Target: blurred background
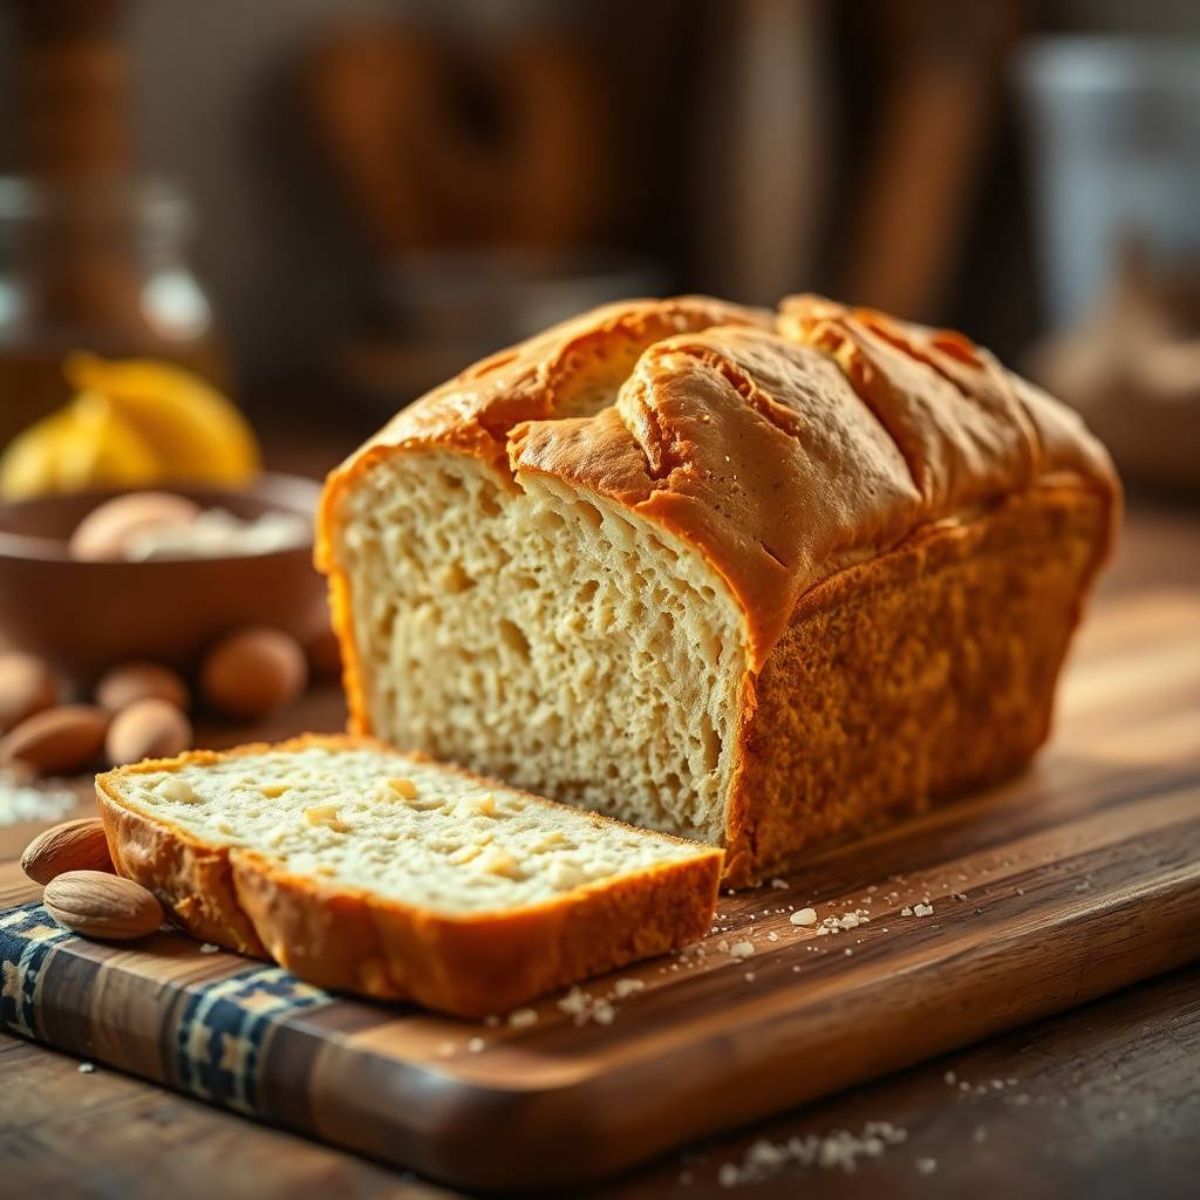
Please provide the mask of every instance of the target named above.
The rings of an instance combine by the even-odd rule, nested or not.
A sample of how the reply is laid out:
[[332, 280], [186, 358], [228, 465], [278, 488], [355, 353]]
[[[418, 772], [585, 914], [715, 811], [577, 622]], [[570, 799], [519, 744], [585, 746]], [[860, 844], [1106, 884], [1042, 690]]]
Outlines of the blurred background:
[[0, 446], [80, 391], [62, 370], [69, 351], [176, 362], [210, 380], [252, 417], [271, 461], [318, 473], [405, 402], [481, 355], [566, 315], [612, 297], [697, 290], [768, 305], [790, 290], [816, 290], [967, 332], [1086, 411], [1132, 478], [1154, 488], [1190, 489], [1200, 480], [1200, 6], [1189, 0], [862, 0], [262, 0], [180, 5], [161, 0], [0, 0]]

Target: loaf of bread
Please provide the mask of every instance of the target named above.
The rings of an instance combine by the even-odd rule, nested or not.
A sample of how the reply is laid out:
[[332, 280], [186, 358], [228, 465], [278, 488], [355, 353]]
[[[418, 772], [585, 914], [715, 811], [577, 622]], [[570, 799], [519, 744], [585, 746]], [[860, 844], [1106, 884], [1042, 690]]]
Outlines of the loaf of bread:
[[366, 740], [309, 737], [275, 746], [248, 746], [225, 754], [205, 751], [119, 768], [97, 777], [97, 797], [116, 870], [153, 891], [180, 925], [196, 937], [256, 956], [269, 957], [313, 984], [383, 998], [410, 998], [430, 1007], [470, 1018], [503, 1011], [552, 989], [697, 940], [710, 929], [721, 870], [721, 851], [572, 809]]
[[696, 298], [608, 305], [482, 362], [407, 408], [329, 477], [319, 519], [318, 564], [328, 573], [354, 730], [453, 760], [576, 805], [725, 847], [729, 882], [742, 884], [794, 861], [817, 839], [862, 826], [890, 807], [921, 803], [1015, 773], [1047, 737], [1056, 678], [1094, 574], [1110, 550], [1120, 491], [1107, 455], [1074, 414], [1009, 372], [965, 338], [804, 295], [785, 300], [776, 314]]

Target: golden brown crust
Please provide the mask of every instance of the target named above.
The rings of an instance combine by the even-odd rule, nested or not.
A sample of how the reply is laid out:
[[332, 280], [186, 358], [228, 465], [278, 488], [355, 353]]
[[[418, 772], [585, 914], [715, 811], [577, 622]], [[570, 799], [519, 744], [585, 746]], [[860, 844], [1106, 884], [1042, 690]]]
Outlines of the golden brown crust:
[[[387, 749], [368, 739], [307, 735], [277, 746], [247, 745], [228, 752], [193, 751], [173, 759], [148, 761], [97, 776], [97, 797], [117, 872], [152, 889], [180, 926], [197, 937], [250, 955], [269, 957], [315, 985], [383, 998], [407, 998], [456, 1015], [475, 1017], [515, 1006], [553, 989], [702, 938], [711, 924], [723, 861], [721, 850], [698, 847], [694, 858], [572, 891], [555, 900], [514, 910], [453, 917], [287, 872], [276, 862], [249, 850], [208, 845], [168, 821], [133, 810], [121, 797], [121, 780], [131, 775], [173, 770], [261, 752], [365, 746]], [[586, 814], [598, 824], [611, 820], [598, 814]], [[467, 771], [453, 769], [464, 778], [479, 780]]]
[[260, 932], [270, 956], [302, 978], [321, 986], [386, 999], [412, 999], [428, 1007], [470, 1018], [505, 1011], [558, 988], [703, 938], [711, 925], [721, 873], [719, 855], [664, 866], [548, 904], [462, 920], [315, 885], [311, 880], [286, 875], [248, 854], [236, 854], [234, 872], [239, 902]]
[[140, 883], [156, 895], [181, 927], [205, 942], [217, 943], [253, 957], [266, 957], [262, 942], [238, 902], [228, 850], [203, 845], [185, 832], [123, 807], [113, 792], [97, 784], [97, 803], [116, 873]]
[[329, 479], [335, 491], [344, 473], [363, 457], [379, 449], [439, 446], [462, 449], [498, 463], [505, 462], [507, 431], [524, 420], [546, 420], [575, 415], [582, 392], [607, 385], [615, 392], [645, 349], [674, 334], [719, 325], [770, 325], [771, 315], [704, 297], [682, 297], [671, 300], [632, 301], [605, 305], [552, 328], [531, 339], [484, 359], [398, 413]]
[[[334, 620], [343, 644], [353, 729], [367, 731], [361, 674], [350, 629], [347, 582], [334, 554], [340, 497], [372, 464], [393, 453], [441, 448], [472, 454], [501, 470], [548, 475], [613, 499], [692, 544], [725, 580], [744, 614], [751, 669], [761, 670], [802, 595], [849, 563], [897, 545], [919, 528], [1032, 487], [1040, 479], [1066, 474], [1106, 496], [1115, 513], [1120, 490], [1107, 455], [1074, 415], [1011, 374], [958, 333], [924, 329], [806, 295], [785, 300], [774, 327], [760, 313], [698, 298], [608, 306], [487, 360], [406, 409], [329, 477], [318, 524], [318, 564], [330, 574]], [[611, 399], [577, 417], [577, 397], [589, 391]]]
[[927, 507], [920, 524], [954, 515], [966, 507], [1025, 490], [1047, 476], [1069, 473], [1082, 485], [1112, 496], [1120, 488], [1109, 458], [1076, 415], [1003, 368], [992, 356], [957, 332], [911, 325], [869, 309], [853, 309], [813, 295], [788, 297], [781, 305], [780, 328], [786, 335], [826, 352], [840, 364], [859, 395], [888, 429], [904, 456]]

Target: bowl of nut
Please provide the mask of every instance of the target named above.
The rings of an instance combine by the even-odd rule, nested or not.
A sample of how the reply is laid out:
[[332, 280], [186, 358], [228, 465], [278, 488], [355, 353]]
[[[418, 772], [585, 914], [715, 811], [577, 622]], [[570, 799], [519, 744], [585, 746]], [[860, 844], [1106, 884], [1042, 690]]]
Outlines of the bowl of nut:
[[265, 474], [244, 487], [72, 493], [0, 505], [0, 785], [30, 776], [70, 776], [95, 766], [172, 756], [192, 746], [194, 712], [236, 723], [255, 722], [297, 700], [310, 678], [334, 675], [339, 667], [321, 579], [312, 565], [312, 514], [320, 489], [307, 479]]
[[196, 487], [52, 495], [0, 505], [0, 652], [19, 652], [35, 657], [77, 687], [89, 687], [117, 662], [148, 661], [181, 671], [195, 670], [217, 641], [247, 627], [273, 629], [302, 644], [327, 633], [324, 584], [312, 565], [312, 515], [320, 491], [317, 483], [297, 477], [267, 474], [238, 489]]

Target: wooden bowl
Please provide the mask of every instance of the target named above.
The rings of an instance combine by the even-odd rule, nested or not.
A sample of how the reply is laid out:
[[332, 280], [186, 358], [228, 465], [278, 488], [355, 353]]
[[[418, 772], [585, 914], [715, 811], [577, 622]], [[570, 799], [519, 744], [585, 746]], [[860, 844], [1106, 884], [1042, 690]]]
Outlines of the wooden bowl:
[[[244, 625], [262, 624], [283, 630], [304, 641], [328, 623], [324, 582], [312, 565], [312, 542], [263, 554], [152, 561], [75, 561], [67, 555], [67, 539], [86, 513], [118, 493], [93, 491], [0, 505], [0, 649], [26, 651], [45, 659], [76, 684], [85, 685], [114, 663], [130, 659], [149, 659], [186, 670], [196, 665], [205, 648], [221, 635]], [[275, 510], [300, 514], [311, 522], [320, 489], [316, 482], [292, 476], [265, 475], [243, 490], [170, 487], [204, 507], [221, 507], [247, 520]]]

